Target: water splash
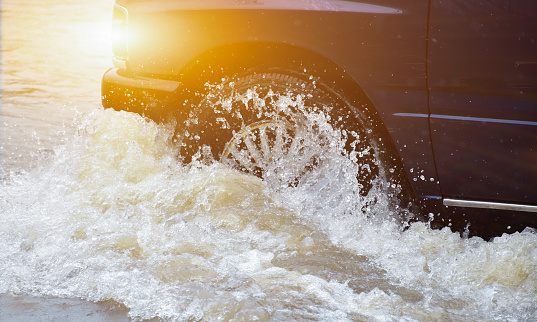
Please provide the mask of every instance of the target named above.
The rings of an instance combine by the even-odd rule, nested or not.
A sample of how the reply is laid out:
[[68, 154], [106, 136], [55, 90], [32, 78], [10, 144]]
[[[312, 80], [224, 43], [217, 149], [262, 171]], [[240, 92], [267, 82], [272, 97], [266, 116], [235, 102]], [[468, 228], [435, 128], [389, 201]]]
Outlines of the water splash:
[[82, 121], [80, 134], [33, 171], [2, 183], [0, 231], [0, 293], [10, 292], [98, 301], [113, 300], [126, 306], [133, 319], [196, 320], [404, 320], [411, 321], [434, 320], [533, 320], [537, 309], [537, 234], [530, 230], [500, 237], [488, 243], [479, 238], [463, 239], [448, 229], [432, 230], [424, 223], [415, 223], [403, 231], [387, 201], [381, 196], [363, 212], [365, 199], [357, 194], [355, 176], [345, 176], [345, 167], [353, 167], [342, 156], [322, 171], [330, 173], [315, 184], [274, 189], [258, 178], [240, 173], [221, 164], [178, 164], [171, 140], [172, 130], [130, 113], [107, 110], [94, 112]]

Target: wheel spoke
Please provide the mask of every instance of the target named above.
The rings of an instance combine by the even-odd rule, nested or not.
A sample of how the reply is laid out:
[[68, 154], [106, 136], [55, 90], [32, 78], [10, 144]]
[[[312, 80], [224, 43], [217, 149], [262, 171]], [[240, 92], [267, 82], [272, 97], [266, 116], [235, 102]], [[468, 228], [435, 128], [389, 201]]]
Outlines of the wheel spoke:
[[271, 153], [270, 149], [269, 140], [267, 132], [268, 126], [267, 127], [261, 128], [259, 133], [260, 137], [260, 142], [263, 155], [263, 158], [264, 164], [268, 165], [270, 161], [271, 157]]
[[302, 144], [301, 139], [300, 139], [298, 134], [295, 132], [292, 140], [291, 145], [288, 150], [286, 154], [286, 155], [291, 157], [295, 161], [299, 161], [295, 159], [299, 155], [300, 145]]
[[258, 166], [263, 166], [262, 163], [262, 158], [259, 152], [259, 150], [256, 144], [253, 139], [254, 133], [253, 135], [253, 131], [254, 130], [248, 129], [245, 136], [243, 136], [243, 142], [244, 142], [251, 157], [252, 157], [256, 164], [260, 165]]
[[273, 157], [278, 158], [281, 156], [284, 146], [284, 139], [283, 134], [285, 130], [285, 128], [284, 127], [276, 126], [275, 128], [276, 134], [275, 143], [274, 141], [273, 149], [272, 153]]

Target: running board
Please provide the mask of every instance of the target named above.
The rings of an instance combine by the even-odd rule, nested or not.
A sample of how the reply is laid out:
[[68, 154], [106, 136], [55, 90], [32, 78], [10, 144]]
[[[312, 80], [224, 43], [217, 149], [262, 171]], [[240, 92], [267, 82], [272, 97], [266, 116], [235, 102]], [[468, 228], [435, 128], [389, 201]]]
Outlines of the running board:
[[530, 212], [537, 213], [537, 206], [524, 205], [492, 202], [473, 201], [465, 200], [447, 199], [443, 199], [444, 206], [476, 208], [489, 209], [495, 209], [502, 210], [515, 211]]

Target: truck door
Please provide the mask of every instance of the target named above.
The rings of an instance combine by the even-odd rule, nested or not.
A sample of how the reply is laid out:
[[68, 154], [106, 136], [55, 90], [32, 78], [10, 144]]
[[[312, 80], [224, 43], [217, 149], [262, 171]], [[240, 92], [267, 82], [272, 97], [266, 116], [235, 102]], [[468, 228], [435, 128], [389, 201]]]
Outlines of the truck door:
[[518, 204], [537, 204], [537, 0], [431, 0], [428, 57], [428, 66], [430, 125], [436, 165], [444, 197], [469, 200], [493, 201]]

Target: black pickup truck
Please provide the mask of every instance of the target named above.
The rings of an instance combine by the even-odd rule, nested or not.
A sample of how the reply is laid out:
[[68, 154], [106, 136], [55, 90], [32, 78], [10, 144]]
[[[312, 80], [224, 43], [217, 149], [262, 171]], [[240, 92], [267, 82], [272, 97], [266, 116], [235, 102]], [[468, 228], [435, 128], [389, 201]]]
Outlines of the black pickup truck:
[[[533, 0], [381, 0], [356, 1], [320, 0], [117, 0], [114, 7], [113, 22], [114, 67], [105, 73], [102, 84], [103, 107], [136, 112], [158, 121], [172, 121], [177, 123], [177, 142], [186, 163], [196, 153], [219, 160], [243, 171], [264, 177], [269, 173], [292, 185], [306, 172], [323, 162], [322, 149], [334, 139], [318, 126], [305, 121], [311, 113], [321, 114], [344, 140], [348, 156], [360, 165], [359, 177], [363, 194], [368, 194], [376, 178], [386, 183], [386, 193], [397, 194], [398, 199], [418, 206], [422, 214], [440, 214], [444, 224], [452, 220], [455, 229], [463, 229], [467, 224], [463, 217], [474, 220], [470, 230], [485, 236], [493, 232], [510, 232], [537, 225], [537, 2]], [[303, 145], [305, 135], [315, 136], [315, 148]], [[282, 168], [280, 161], [284, 158], [295, 160]]]

